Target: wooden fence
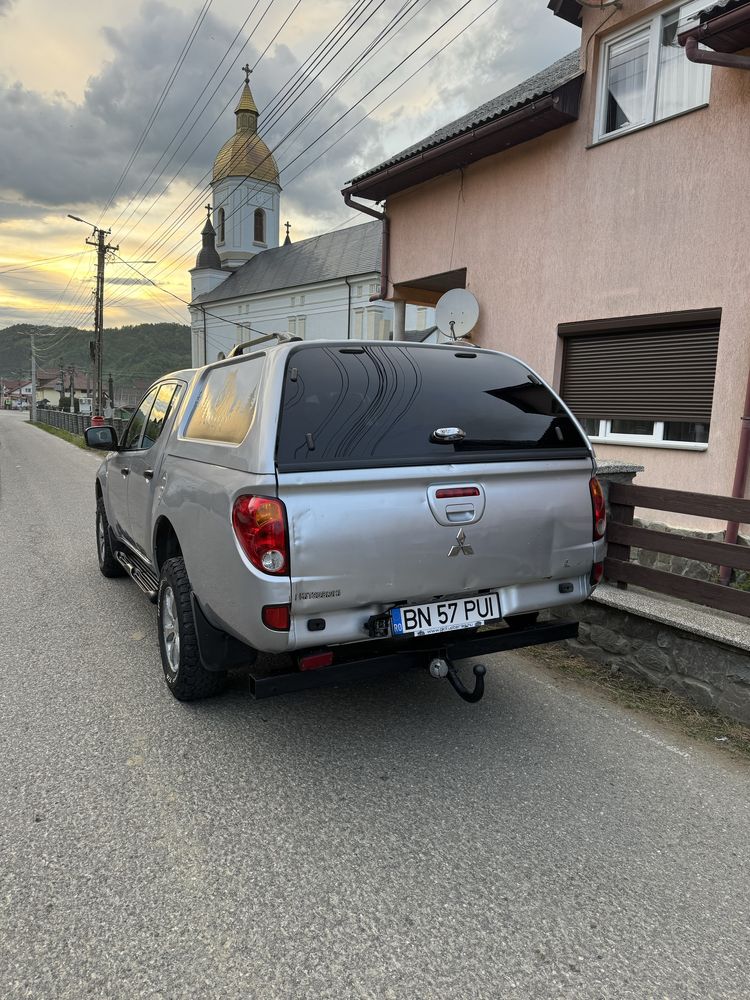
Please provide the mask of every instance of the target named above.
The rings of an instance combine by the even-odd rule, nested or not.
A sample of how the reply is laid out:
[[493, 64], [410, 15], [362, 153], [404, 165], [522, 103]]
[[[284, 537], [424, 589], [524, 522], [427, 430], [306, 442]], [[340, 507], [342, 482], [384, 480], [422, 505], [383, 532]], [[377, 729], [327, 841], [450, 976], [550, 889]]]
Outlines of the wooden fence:
[[631, 546], [750, 572], [750, 547], [703, 539], [677, 533], [639, 527], [633, 524], [635, 507], [693, 515], [750, 524], [750, 500], [665, 489], [612, 483], [609, 493], [608, 549], [605, 564], [605, 577], [623, 587], [630, 584], [714, 608], [750, 617], [750, 592], [689, 578], [630, 562]]

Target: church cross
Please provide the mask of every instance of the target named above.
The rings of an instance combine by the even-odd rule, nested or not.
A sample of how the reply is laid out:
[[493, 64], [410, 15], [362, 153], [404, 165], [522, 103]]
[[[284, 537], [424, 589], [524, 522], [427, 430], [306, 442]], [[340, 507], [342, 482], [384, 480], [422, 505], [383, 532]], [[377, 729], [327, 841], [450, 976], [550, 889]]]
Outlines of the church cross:
[[288, 220], [285, 224], [287, 238], [289, 236], [291, 225], [289, 221]]
[[207, 215], [210, 219], [210, 215], [212, 207], [210, 204], [210, 203], [205, 206], [207, 213]]
[[246, 74], [245, 84], [249, 84], [249, 77], [252, 72], [252, 70], [247, 62], [246, 65], [241, 68]]

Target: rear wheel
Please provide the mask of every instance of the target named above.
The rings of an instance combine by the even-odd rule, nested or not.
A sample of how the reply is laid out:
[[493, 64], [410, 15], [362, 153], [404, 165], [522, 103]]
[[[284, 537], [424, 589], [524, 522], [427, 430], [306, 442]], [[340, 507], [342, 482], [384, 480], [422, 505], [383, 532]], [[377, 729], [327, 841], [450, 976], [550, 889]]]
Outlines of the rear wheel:
[[177, 556], [167, 560], [162, 567], [158, 595], [158, 619], [160, 651], [166, 683], [172, 693], [178, 700], [187, 701], [197, 700], [218, 694], [225, 686], [226, 672], [212, 672], [205, 669], [200, 658], [191, 598], [191, 589], [183, 559]]
[[111, 542], [111, 535], [103, 499], [100, 496], [97, 500], [96, 515], [96, 533], [98, 562], [101, 573], [106, 577], [113, 578], [123, 576], [126, 572], [115, 557]]

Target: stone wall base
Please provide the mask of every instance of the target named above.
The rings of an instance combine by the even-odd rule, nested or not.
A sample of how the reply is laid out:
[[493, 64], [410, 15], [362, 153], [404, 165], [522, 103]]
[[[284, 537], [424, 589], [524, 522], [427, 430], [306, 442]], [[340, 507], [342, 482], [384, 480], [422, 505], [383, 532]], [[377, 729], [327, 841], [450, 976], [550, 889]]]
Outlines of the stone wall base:
[[571, 606], [551, 612], [552, 617], [579, 619], [579, 640], [571, 640], [566, 644], [574, 652], [618, 672], [634, 675], [685, 697], [698, 706], [715, 710], [750, 726], [750, 652], [711, 639], [698, 636], [679, 628], [590, 600], [581, 605]]

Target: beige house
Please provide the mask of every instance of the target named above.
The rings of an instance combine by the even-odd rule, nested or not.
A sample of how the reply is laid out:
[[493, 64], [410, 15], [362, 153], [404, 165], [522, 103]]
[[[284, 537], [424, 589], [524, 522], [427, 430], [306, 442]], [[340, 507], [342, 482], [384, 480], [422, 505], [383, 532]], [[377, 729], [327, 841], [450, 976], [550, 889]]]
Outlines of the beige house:
[[750, 0], [651, 3], [641, 0], [583, 5], [575, 0], [552, 0], [550, 14], [581, 25], [582, 48], [518, 86], [353, 180], [343, 192], [348, 203], [384, 202], [387, 221], [387, 295], [392, 300], [432, 306], [447, 288], [467, 287], [481, 304], [475, 342], [521, 356], [558, 388], [589, 431], [600, 457], [630, 460], [646, 467], [640, 483], [743, 496], [750, 423], [740, 439], [743, 413], [750, 415], [750, 253], [750, 57], [735, 54], [750, 46]]

